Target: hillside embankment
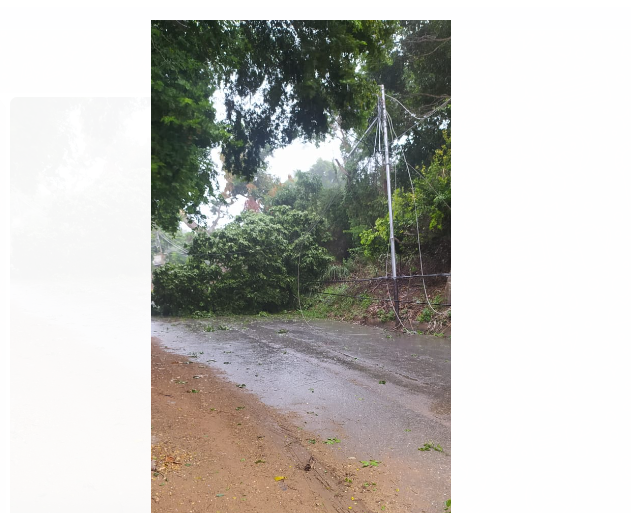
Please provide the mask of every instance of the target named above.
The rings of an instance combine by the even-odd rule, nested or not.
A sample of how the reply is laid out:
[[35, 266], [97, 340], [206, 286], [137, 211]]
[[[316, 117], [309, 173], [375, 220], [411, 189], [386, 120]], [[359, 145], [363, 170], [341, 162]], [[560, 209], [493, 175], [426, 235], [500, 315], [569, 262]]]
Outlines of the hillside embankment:
[[302, 299], [303, 313], [314, 317], [331, 319], [367, 325], [376, 325], [391, 329], [443, 336], [451, 336], [451, 271], [450, 244], [448, 240], [433, 246], [422, 255], [422, 259], [417, 255], [402, 259], [397, 266], [399, 305], [398, 316], [395, 309], [393, 280], [375, 279], [392, 275], [389, 262], [385, 257], [381, 264], [356, 264], [349, 267], [340, 265], [337, 273], [333, 270], [324, 288], [319, 292]]

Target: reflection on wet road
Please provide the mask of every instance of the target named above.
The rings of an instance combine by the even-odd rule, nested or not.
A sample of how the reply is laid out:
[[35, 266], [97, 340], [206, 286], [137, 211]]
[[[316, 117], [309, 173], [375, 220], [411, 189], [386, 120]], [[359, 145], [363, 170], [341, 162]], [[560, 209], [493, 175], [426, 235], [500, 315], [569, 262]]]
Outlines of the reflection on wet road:
[[[335, 447], [342, 458], [354, 456], [359, 460], [371, 459], [396, 462], [409, 470], [408, 478], [420, 479], [444, 500], [450, 496], [450, 362], [451, 344], [449, 339], [389, 332], [381, 329], [322, 320], [306, 322], [301, 318], [288, 319], [248, 317], [194, 320], [152, 318], [152, 336], [157, 337], [168, 351], [187, 356], [193, 361], [206, 364], [225, 373], [228, 380], [244, 385], [264, 402], [281, 410], [297, 414], [305, 428], [324, 438], [336, 437], [344, 441]], [[445, 452], [421, 452], [417, 449], [429, 441], [440, 445]]]

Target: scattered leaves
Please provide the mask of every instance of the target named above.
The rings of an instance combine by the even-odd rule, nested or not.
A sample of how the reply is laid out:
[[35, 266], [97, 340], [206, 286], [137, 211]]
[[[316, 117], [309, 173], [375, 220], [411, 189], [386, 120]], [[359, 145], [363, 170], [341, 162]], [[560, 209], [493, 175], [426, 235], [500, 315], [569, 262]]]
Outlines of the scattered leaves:
[[423, 447], [419, 447], [418, 450], [421, 451], [429, 451], [433, 449], [434, 450], [438, 452], [444, 452], [444, 451], [440, 444], [435, 444], [432, 442], [428, 442], [423, 445]]

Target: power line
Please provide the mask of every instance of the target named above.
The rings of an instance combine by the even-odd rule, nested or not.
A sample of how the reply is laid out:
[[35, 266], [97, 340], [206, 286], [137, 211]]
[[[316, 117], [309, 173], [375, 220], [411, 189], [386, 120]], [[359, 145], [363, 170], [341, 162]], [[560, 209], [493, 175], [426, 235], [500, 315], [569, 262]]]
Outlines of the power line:
[[451, 102], [451, 98], [449, 98], [444, 102], [440, 105], [428, 113], [422, 116], [418, 116], [413, 113], [408, 109], [398, 100], [390, 95], [385, 95], [395, 101], [400, 105], [414, 118], [419, 121], [410, 127], [402, 132], [401, 136], [413, 128], [417, 126], [421, 123], [425, 121], [434, 114], [445, 107]]
[[[376, 281], [393, 280], [394, 278], [390, 276], [380, 276], [382, 277], [364, 278], [353, 279], [343, 280], [319, 280], [308, 282], [306, 284], [317, 283], [352, 283], [357, 282]], [[406, 275], [398, 276], [397, 279], [410, 279], [414, 278], [435, 277], [447, 277], [451, 276], [451, 273], [433, 273], [435, 274], [411, 275]]]
[[378, 117], [376, 117], [362, 136], [357, 142], [350, 152], [347, 156], [347, 158], [351, 158], [350, 157], [358, 146], [361, 141], [362, 143], [362, 141], [367, 134], [372, 128], [375, 123], [378, 119]]
[[[322, 292], [313, 292], [313, 294], [322, 295], [328, 295], [346, 297], [353, 298], [361, 300], [367, 300], [379, 302], [392, 302], [393, 300], [386, 298], [375, 298], [367, 296], [356, 296], [336, 293]], [[425, 304], [430, 304], [432, 303], [413, 300], [415, 301], [407, 300], [400, 300], [397, 302], [402, 303]], [[441, 303], [434, 303], [435, 306], [451, 306], [451, 304]]]

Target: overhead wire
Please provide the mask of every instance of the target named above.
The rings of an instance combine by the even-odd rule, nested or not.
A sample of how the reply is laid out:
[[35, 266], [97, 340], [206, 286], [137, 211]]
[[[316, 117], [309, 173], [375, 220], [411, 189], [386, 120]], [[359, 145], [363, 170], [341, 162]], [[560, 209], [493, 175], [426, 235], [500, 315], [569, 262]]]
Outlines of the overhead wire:
[[174, 247], [178, 249], [186, 254], [188, 254], [187, 250], [176, 243], [168, 237], [162, 232], [158, 230], [157, 234], [163, 238], [163, 239]]
[[451, 98], [449, 98], [444, 102], [440, 105], [428, 113], [422, 116], [418, 116], [413, 113], [408, 109], [397, 99], [391, 96], [386, 94], [387, 97], [395, 101], [404, 108], [404, 110], [408, 112], [412, 117], [418, 120], [418, 122], [414, 124], [407, 129], [402, 132], [401, 136], [422, 122], [426, 120], [434, 114], [445, 107], [449, 103], [451, 102]]
[[371, 129], [377, 120], [377, 118], [375, 118], [371, 124], [354, 146], [347, 156], [348, 159], [353, 153], [360, 143]]
[[[366, 278], [348, 279], [326, 280], [316, 280], [311, 282], [307, 282], [307, 284], [316, 283], [352, 283], [356, 282], [377, 281], [393, 280], [394, 278], [387, 276], [382, 276], [380, 277]], [[434, 274], [418, 275], [405, 275], [397, 276], [397, 279], [409, 279], [423, 277], [447, 277], [452, 275], [449, 273], [432, 273]]]
[[167, 249], [169, 254], [174, 253], [178, 254], [182, 256], [188, 256], [187, 251], [183, 248], [176, 244], [162, 232], [156, 229], [156, 237], [159, 245], [159, 239], [161, 238], [167, 243], [175, 249]]
[[[418, 219], [418, 213], [416, 203], [415, 191], [412, 179], [409, 170], [407, 160], [405, 156], [405, 152], [402, 152], [403, 157], [406, 164], [406, 169], [408, 173], [412, 190], [413, 200], [415, 215], [418, 248], [421, 274], [423, 274], [423, 267], [422, 254], [420, 240], [420, 231]], [[424, 277], [422, 278], [423, 288], [428, 304], [430, 308], [434, 313], [439, 314], [439, 312], [433, 308], [434, 307], [430, 304]], [[396, 137], [396, 133], [393, 126], [392, 120], [390, 116], [388, 116], [390, 124], [390, 128], [394, 136]]]
[[[394, 301], [390, 298], [376, 298], [368, 296], [358, 295], [360, 296], [337, 293], [327, 292], [317, 292], [317, 291], [312, 294], [321, 295], [327, 295], [345, 297], [353, 298], [361, 300], [368, 300], [376, 302], [388, 302], [392, 303]], [[400, 300], [397, 302], [408, 304], [428, 304], [422, 301], [416, 300]], [[438, 306], [451, 306], [451, 304], [445, 303], [434, 303]]]

